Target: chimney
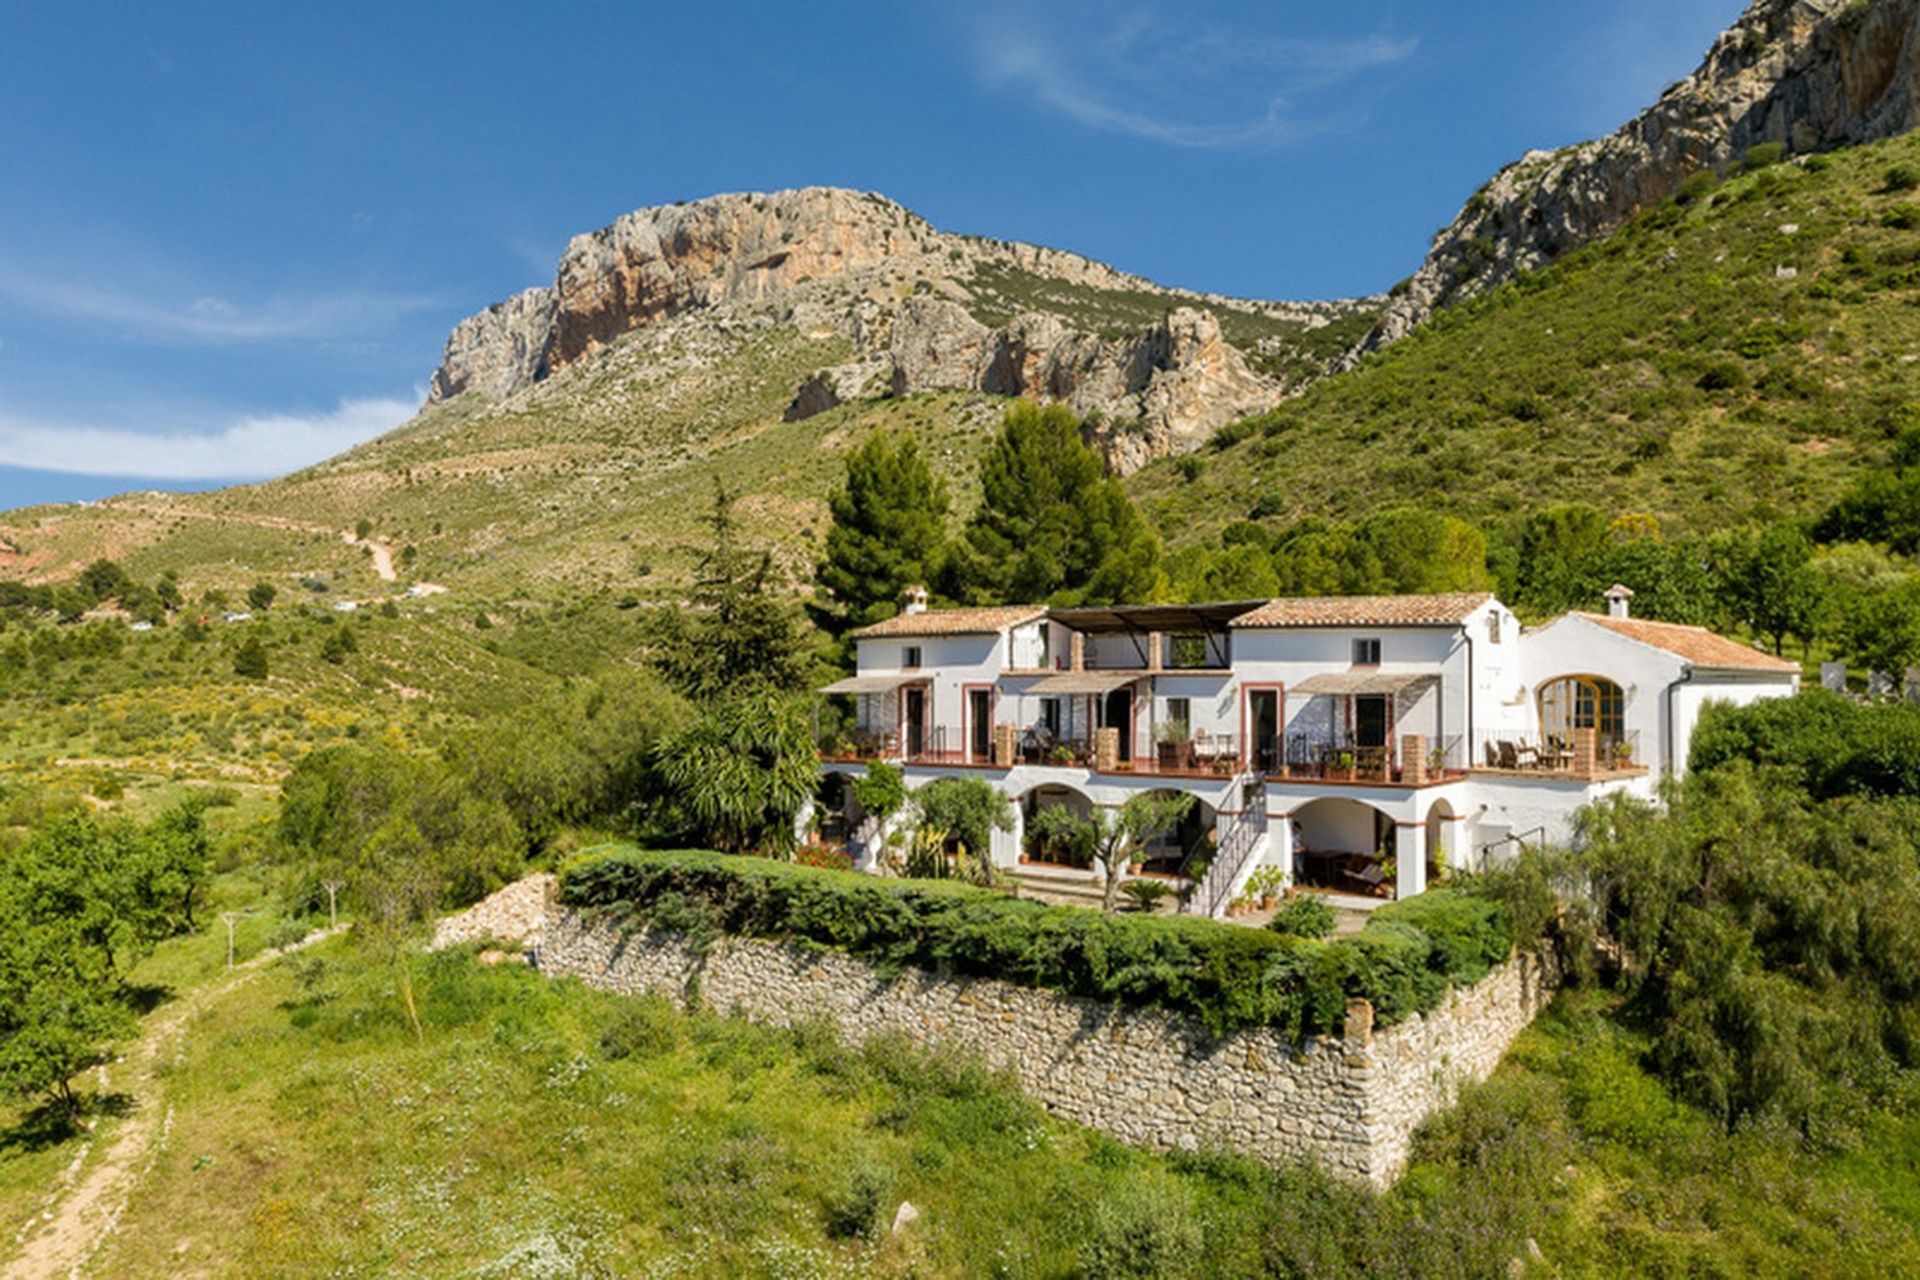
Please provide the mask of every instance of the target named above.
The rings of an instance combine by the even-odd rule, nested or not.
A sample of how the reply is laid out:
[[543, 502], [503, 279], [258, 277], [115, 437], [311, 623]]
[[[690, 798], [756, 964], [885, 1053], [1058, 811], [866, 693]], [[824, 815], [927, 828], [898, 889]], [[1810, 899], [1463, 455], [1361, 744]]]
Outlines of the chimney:
[[904, 596], [903, 614], [919, 614], [928, 611], [929, 593], [925, 586], [916, 585], [906, 589]]
[[1617, 583], [1608, 589], [1605, 595], [1608, 617], [1615, 619], [1627, 619], [1630, 615], [1630, 601], [1635, 593], [1625, 585]]

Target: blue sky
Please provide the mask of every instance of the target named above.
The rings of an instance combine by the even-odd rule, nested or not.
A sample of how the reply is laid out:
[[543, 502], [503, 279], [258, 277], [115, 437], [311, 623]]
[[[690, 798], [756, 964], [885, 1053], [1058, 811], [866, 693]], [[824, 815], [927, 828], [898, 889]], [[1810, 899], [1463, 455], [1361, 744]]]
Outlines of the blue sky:
[[198, 487], [287, 471], [399, 423], [418, 401], [451, 323], [518, 289], [548, 281], [565, 240], [635, 207], [721, 192], [829, 183], [885, 192], [947, 229], [1068, 247], [1172, 285], [1277, 299], [1340, 296], [1380, 290], [1416, 266], [1431, 235], [1491, 172], [1522, 152], [1608, 132], [1688, 71], [1743, 6], [1736, 0], [1514, 0], [1017, 4], [969, 3], [506, 4], [104, 4], [0, 0], [0, 507], [156, 485]]

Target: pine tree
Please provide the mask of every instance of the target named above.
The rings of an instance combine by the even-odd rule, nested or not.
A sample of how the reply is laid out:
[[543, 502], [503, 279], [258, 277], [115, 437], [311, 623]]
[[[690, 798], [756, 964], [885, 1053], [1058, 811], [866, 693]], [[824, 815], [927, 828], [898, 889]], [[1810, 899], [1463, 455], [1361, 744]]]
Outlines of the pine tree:
[[830, 497], [832, 523], [826, 533], [824, 558], [816, 569], [816, 579], [830, 607], [823, 611], [825, 625], [837, 632], [888, 616], [908, 587], [931, 584], [939, 576], [946, 552], [946, 517], [951, 506], [947, 486], [930, 470], [915, 439], [896, 439], [884, 431], [873, 434], [848, 457], [845, 484]]
[[966, 527], [956, 575], [969, 596], [979, 602], [1111, 603], [1149, 599], [1160, 582], [1158, 542], [1116, 480], [1106, 475], [1100, 457], [1083, 441], [1080, 420], [1062, 406], [1043, 407], [1023, 401], [1008, 410], [999, 436], [982, 462], [982, 505]]
[[691, 601], [694, 610], [663, 610], [655, 624], [655, 664], [671, 684], [687, 696], [702, 700], [755, 685], [798, 690], [809, 682], [812, 655], [796, 609], [773, 594], [771, 553], [740, 548], [733, 513], [734, 495], [716, 482], [714, 508], [709, 520], [713, 541], [697, 567]]

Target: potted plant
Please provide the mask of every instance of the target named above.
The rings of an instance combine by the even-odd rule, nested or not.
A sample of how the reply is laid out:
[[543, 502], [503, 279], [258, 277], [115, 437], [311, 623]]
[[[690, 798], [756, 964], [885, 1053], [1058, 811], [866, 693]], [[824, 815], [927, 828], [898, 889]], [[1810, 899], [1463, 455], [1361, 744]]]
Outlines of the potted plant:
[[1625, 768], [1630, 765], [1632, 753], [1631, 745], [1623, 740], [1612, 743], [1610, 750], [1615, 768]]
[[1057, 744], [1047, 750], [1046, 758], [1049, 765], [1062, 766], [1071, 765], [1074, 759], [1072, 749], [1064, 744]]
[[1189, 726], [1185, 720], [1171, 719], [1157, 725], [1154, 732], [1158, 765], [1164, 770], [1179, 769], [1188, 766], [1191, 749], [1191, 736]]
[[1349, 781], [1355, 777], [1355, 753], [1351, 750], [1341, 750], [1335, 758], [1335, 766], [1336, 776]]

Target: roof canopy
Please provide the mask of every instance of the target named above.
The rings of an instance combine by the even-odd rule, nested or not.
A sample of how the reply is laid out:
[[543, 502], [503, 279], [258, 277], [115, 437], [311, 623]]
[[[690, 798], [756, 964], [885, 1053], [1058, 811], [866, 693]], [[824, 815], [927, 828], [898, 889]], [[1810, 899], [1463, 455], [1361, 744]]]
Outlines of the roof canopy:
[[1428, 672], [1394, 672], [1367, 670], [1322, 673], [1311, 676], [1288, 688], [1288, 692], [1315, 695], [1402, 695], [1421, 690], [1437, 682], [1438, 675]]
[[1074, 630], [1090, 634], [1163, 632], [1170, 633], [1221, 630], [1233, 620], [1262, 606], [1265, 601], [1252, 601], [1167, 605], [1127, 605], [1049, 609], [1050, 618]]
[[1071, 672], [1043, 677], [1021, 692], [1048, 696], [1074, 694], [1100, 694], [1131, 684], [1148, 674], [1142, 670], [1121, 671], [1091, 671]]
[[909, 674], [847, 677], [823, 687], [818, 692], [822, 694], [865, 694], [889, 692], [906, 684], [924, 681], [928, 678], [924, 673], [915, 672]]

